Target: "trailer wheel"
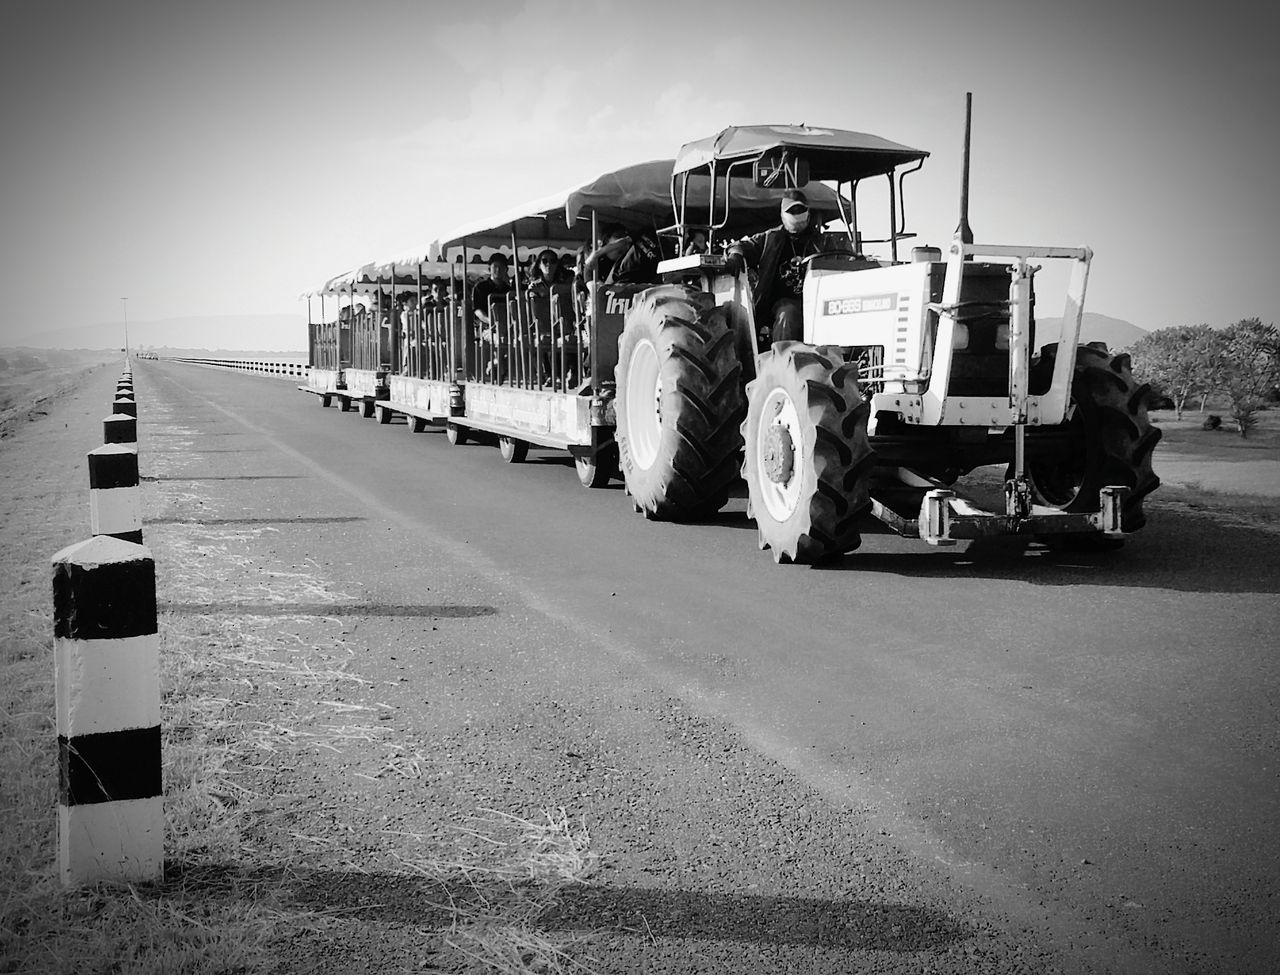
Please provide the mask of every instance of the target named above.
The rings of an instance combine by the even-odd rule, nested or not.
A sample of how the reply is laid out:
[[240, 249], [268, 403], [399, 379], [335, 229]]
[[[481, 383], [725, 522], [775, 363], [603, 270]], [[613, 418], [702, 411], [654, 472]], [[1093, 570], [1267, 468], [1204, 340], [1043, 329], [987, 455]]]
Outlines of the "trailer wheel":
[[420, 433], [424, 431], [426, 427], [426, 422], [423, 418], [410, 414], [405, 414], [406, 424], [406, 429], [411, 433]]
[[446, 437], [449, 443], [454, 446], [458, 446], [465, 445], [468, 440], [468, 432], [466, 428], [457, 425], [453, 423], [446, 423], [445, 431]]
[[523, 463], [527, 457], [529, 446], [528, 442], [520, 439], [502, 435], [499, 439], [499, 445], [500, 455], [505, 463]]
[[365, 399], [361, 401], [360, 411], [361, 417], [366, 419], [374, 417], [375, 413], [376, 405], [373, 400]]
[[340, 412], [349, 412], [352, 406], [351, 398], [344, 396], [340, 396], [339, 398]]
[[[1077, 347], [1071, 401], [1076, 408], [1067, 425], [1070, 446], [1059, 458], [1028, 457], [1028, 474], [1038, 502], [1068, 512], [1098, 510], [1102, 486], [1123, 485], [1130, 489], [1122, 511], [1121, 526], [1126, 533], [1141, 529], [1146, 521], [1142, 502], [1161, 483], [1152, 468], [1152, 454], [1163, 433], [1149, 422], [1147, 401], [1150, 387], [1134, 380], [1129, 356], [1087, 346]], [[1082, 547], [1080, 537], [1044, 535], [1040, 540], [1054, 548]], [[1037, 368], [1050, 371], [1058, 351], [1056, 346], [1045, 346]], [[1085, 544], [1097, 548], [1117, 547], [1112, 540], [1099, 539]]]
[[857, 364], [844, 362], [837, 349], [784, 340], [757, 359], [757, 378], [747, 385], [748, 409], [743, 428], [745, 455], [742, 473], [748, 484], [749, 509], [756, 522], [760, 548], [771, 549], [776, 562], [810, 564], [842, 555], [859, 547], [858, 520], [870, 504], [868, 488], [874, 457], [867, 435], [868, 406], [857, 386]]
[[620, 464], [629, 493], [647, 518], [661, 520], [693, 519], [715, 513], [726, 502], [729, 489], [738, 480], [742, 442], [740, 428], [743, 412], [741, 368], [735, 349], [735, 338], [722, 308], [715, 307], [713, 296], [673, 284], [643, 291], [627, 316], [616, 369], [616, 434]]
[[320, 405], [324, 408], [328, 408], [331, 404], [331, 396], [328, 394], [321, 394], [319, 397]]
[[384, 425], [389, 424], [394, 414], [392, 410], [380, 405], [375, 405], [375, 415], [379, 424]]
[[577, 454], [574, 458], [577, 475], [582, 486], [590, 488], [602, 488], [608, 485], [609, 481], [618, 474], [618, 457], [616, 445], [600, 449], [595, 455]]

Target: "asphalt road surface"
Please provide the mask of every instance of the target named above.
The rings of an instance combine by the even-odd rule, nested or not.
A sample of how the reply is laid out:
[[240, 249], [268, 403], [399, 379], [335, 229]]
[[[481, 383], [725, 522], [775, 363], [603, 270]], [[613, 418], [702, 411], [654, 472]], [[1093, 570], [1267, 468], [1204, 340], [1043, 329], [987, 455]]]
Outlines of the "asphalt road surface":
[[[890, 536], [868, 536], [859, 551], [824, 569], [773, 565], [737, 499], [712, 524], [674, 525], [647, 522], [633, 511], [619, 484], [592, 492], [579, 486], [567, 454], [534, 449], [523, 465], [505, 465], [490, 445], [450, 446], [438, 430], [418, 434], [327, 408], [289, 383], [160, 361], [135, 364], [156, 397], [256, 438], [256, 470], [303, 469], [317, 492], [424, 536], [518, 590], [530, 606], [597, 642], [819, 789], [831, 802], [866, 806], [896, 843], [1018, 915], [1037, 917], [1074, 944], [1097, 944], [1116, 971], [1274, 971], [1280, 960], [1280, 776], [1278, 772], [1280, 552], [1277, 535], [1152, 502], [1149, 528], [1112, 556], [1062, 556], [1000, 541], [941, 551]], [[378, 572], [376, 538], [366, 556]]]

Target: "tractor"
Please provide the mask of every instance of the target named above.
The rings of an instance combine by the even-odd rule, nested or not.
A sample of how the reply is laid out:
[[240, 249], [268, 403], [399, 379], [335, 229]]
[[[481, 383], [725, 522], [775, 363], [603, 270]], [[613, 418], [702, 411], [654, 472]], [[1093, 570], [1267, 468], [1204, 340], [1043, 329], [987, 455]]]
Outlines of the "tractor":
[[[916, 246], [900, 260], [898, 243], [907, 238], [902, 185], [929, 154], [868, 134], [802, 125], [735, 127], [682, 147], [672, 172], [673, 231], [688, 232], [687, 213], [700, 214], [711, 251], [663, 261], [658, 270], [663, 282], [638, 294], [626, 315], [616, 366], [616, 434], [621, 471], [634, 508], [650, 519], [688, 521], [714, 516], [744, 479], [760, 546], [781, 563], [815, 564], [855, 550], [865, 530], [890, 531], [938, 546], [994, 535], [1024, 535], [1050, 547], [1111, 549], [1144, 525], [1143, 499], [1160, 484], [1150, 464], [1160, 433], [1147, 418], [1148, 387], [1134, 381], [1128, 356], [1078, 342], [1091, 254], [1087, 247], [975, 245], [968, 221], [970, 110], [966, 108], [959, 226], [947, 249]], [[836, 187], [840, 216], [825, 227], [831, 245], [803, 259], [803, 336], [776, 341], [754, 310], [752, 273], [724, 252], [730, 179], [784, 191], [819, 182]], [[1061, 320], [1036, 321], [1036, 276], [1046, 262], [1063, 262], [1070, 273]], [[862, 237], [858, 216], [858, 186], [887, 179], [888, 233], [873, 242]], [[994, 503], [964, 495], [955, 482], [976, 469], [994, 466], [1004, 474]], [[866, 243], [888, 244], [888, 260], [865, 256]]]

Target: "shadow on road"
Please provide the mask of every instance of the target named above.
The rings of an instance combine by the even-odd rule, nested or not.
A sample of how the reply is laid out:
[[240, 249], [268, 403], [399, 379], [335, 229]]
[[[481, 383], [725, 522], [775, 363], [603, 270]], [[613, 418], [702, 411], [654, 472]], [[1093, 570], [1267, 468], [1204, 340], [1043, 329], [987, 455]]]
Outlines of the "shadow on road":
[[305, 616], [328, 617], [408, 617], [438, 619], [455, 618], [471, 618], [497, 615], [497, 607], [486, 605], [437, 604], [433, 605], [398, 605], [322, 603], [261, 603], [239, 602], [203, 603], [161, 603], [157, 606], [161, 613], [202, 616], [223, 613], [242, 616], [267, 617], [290, 617]]
[[864, 543], [864, 548], [827, 567], [823, 571], [881, 572], [911, 578], [968, 578], [1003, 579], [1047, 586], [1093, 585], [1147, 588], [1206, 593], [1280, 593], [1280, 539], [1274, 532], [1227, 524], [1205, 516], [1165, 510], [1153, 515], [1146, 529], [1126, 540], [1125, 548], [1111, 553], [1054, 553], [1033, 542], [1012, 538], [980, 540], [948, 550], [888, 552], [866, 550], [876, 543]]
[[686, 938], [754, 944], [908, 952], [942, 948], [972, 937], [969, 927], [943, 913], [912, 905], [746, 893], [730, 894], [681, 889], [637, 888], [577, 884], [547, 888], [532, 884], [479, 883], [475, 874], [434, 879], [401, 874], [345, 870], [208, 866], [184, 868], [170, 863], [166, 869], [166, 887], [177, 886], [186, 897], [202, 899], [253, 897], [263, 884], [282, 886], [289, 906], [332, 916], [347, 913], [372, 924], [445, 929], [471, 912], [501, 919], [504, 901], [545, 905], [533, 923], [544, 931], [628, 932], [647, 938]]

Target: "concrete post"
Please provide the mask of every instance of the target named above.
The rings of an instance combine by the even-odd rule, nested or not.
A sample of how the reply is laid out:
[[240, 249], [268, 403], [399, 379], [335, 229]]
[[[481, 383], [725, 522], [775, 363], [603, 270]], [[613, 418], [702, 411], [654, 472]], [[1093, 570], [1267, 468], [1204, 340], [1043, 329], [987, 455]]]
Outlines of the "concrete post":
[[137, 418], [122, 413], [109, 416], [104, 418], [104, 444], [124, 444], [136, 447], [137, 439]]
[[91, 532], [93, 536], [106, 535], [141, 545], [142, 541], [141, 511], [137, 449], [123, 444], [109, 444], [88, 452], [90, 491]]
[[56, 704], [59, 753], [59, 865], [64, 886], [107, 880], [135, 882], [161, 879], [163, 872], [164, 831], [160, 721], [159, 656], [154, 561], [145, 547], [105, 536], [74, 544], [53, 556], [53, 582]]
[[125, 414], [137, 418], [137, 408], [136, 401], [131, 398], [117, 397], [113, 404], [113, 414]]

